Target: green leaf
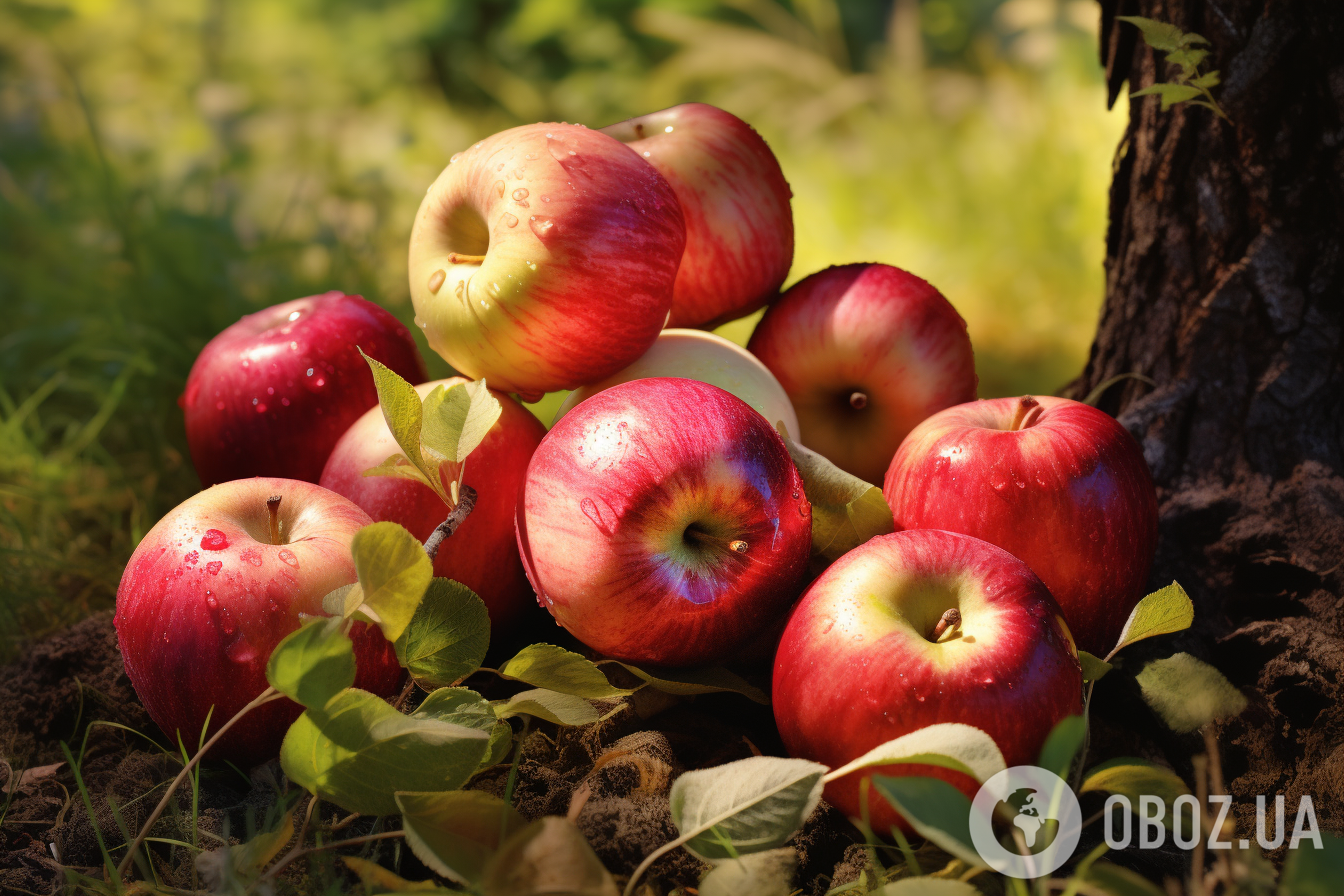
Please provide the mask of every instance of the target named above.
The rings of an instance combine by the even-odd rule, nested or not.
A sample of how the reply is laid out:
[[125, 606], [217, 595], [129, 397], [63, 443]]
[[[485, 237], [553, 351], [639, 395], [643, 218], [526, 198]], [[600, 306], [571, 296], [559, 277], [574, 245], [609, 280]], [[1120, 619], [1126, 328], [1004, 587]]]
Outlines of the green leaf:
[[486, 768], [500, 762], [511, 746], [513, 731], [508, 723], [498, 720], [493, 707], [485, 698], [470, 689], [454, 687], [444, 687], [436, 690], [429, 694], [411, 716], [417, 718], [430, 718], [486, 732], [489, 736], [489, 743], [479, 768]]
[[280, 754], [282, 768], [292, 781], [351, 812], [373, 815], [396, 813], [395, 791], [441, 791], [459, 788], [477, 768], [487, 749], [489, 737], [486, 732], [432, 718], [403, 715], [376, 695], [353, 688], [340, 692], [322, 708], [310, 708], [288, 729]]
[[737, 675], [722, 667], [707, 667], [671, 670], [659, 669], [656, 675], [640, 668], [620, 661], [620, 665], [655, 689], [667, 693], [679, 695], [691, 695], [724, 692], [738, 693], [759, 704], [770, 705], [769, 697], [762, 691]]
[[[1184, 781], [1171, 770], [1142, 759], [1121, 756], [1098, 765], [1086, 772], [1078, 793], [1101, 791], [1124, 795], [1129, 798], [1133, 806], [1137, 806], [1140, 796], [1147, 795], [1161, 798], [1167, 807], [1162, 822], [1171, 828], [1173, 811], [1172, 804], [1177, 797], [1191, 792]], [[1186, 830], [1191, 826], [1187, 818]]]
[[387, 476], [395, 478], [403, 478], [418, 482], [436, 491], [442, 491], [441, 483], [437, 488], [419, 468], [415, 466], [402, 454], [393, 454], [377, 466], [363, 471], [361, 475], [365, 477], [378, 476]]
[[1087, 733], [1087, 720], [1083, 715], [1067, 716], [1054, 726], [1042, 747], [1038, 761], [1038, 766], [1052, 772], [1059, 777], [1067, 779], [1069, 771]]
[[502, 413], [502, 405], [489, 391], [485, 379], [458, 384], [446, 389], [440, 384], [423, 400], [422, 446], [435, 452], [451, 463], [461, 464], [476, 447], [482, 442]]
[[582, 698], [545, 689], [534, 689], [521, 692], [496, 707], [496, 714], [500, 719], [521, 715], [529, 715], [557, 724], [568, 726], [582, 726], [598, 721], [600, 716], [588, 701]]
[[1161, 82], [1131, 93], [1131, 99], [1149, 95], [1157, 95], [1161, 97], [1161, 107], [1164, 112], [1174, 104], [1192, 99], [1200, 95], [1200, 89], [1186, 84]]
[[1208, 56], [1208, 51], [1200, 49], [1188, 48], [1182, 48], [1167, 54], [1166, 59], [1168, 63], [1180, 66], [1186, 72], [1185, 77], [1189, 77], [1203, 60]]
[[1082, 879], [1088, 884], [1109, 896], [1167, 896], [1167, 891], [1150, 882], [1137, 873], [1108, 862], [1096, 862], [1089, 869]]
[[474, 673], [484, 660], [490, 638], [489, 614], [484, 602], [469, 588], [453, 580], [437, 577], [432, 579], [409, 623], [395, 643], [398, 659], [416, 681], [427, 688], [450, 686]]
[[618, 892], [614, 881], [577, 827], [566, 819], [551, 816], [541, 818], [507, 838], [485, 869], [481, 889], [484, 896], [616, 896]]
[[1170, 657], [1149, 662], [1136, 677], [1145, 700], [1177, 734], [1193, 732], [1211, 721], [1238, 715], [1245, 709], [1248, 700], [1215, 668], [1186, 653], [1177, 653]]
[[1289, 851], [1280, 881], [1278, 896], [1334, 896], [1338, 894], [1340, 881], [1344, 879], [1344, 839], [1324, 831], [1321, 835], [1323, 848], [1318, 850], [1307, 841], [1302, 841], [1297, 849]]
[[866, 767], [900, 764], [934, 765], [958, 771], [982, 782], [1006, 768], [1002, 754], [994, 740], [981, 729], [959, 723], [941, 723], [923, 728], [882, 744], [849, 763], [826, 774], [825, 781], [830, 782]]
[[402, 526], [391, 522], [378, 522], [360, 529], [352, 539], [351, 550], [363, 596], [361, 610], [380, 626], [386, 639], [395, 642], [410, 623], [433, 578], [432, 564], [419, 541]]
[[1079, 650], [1078, 655], [1082, 669], [1082, 675], [1084, 683], [1098, 681], [1114, 668], [1113, 665], [1083, 650]]
[[523, 649], [499, 669], [501, 675], [536, 686], [587, 699], [610, 699], [631, 694], [633, 690], [616, 687], [610, 683], [599, 667], [579, 654], [548, 644], [533, 644]]
[[446, 504], [453, 504], [442, 484], [438, 463], [429, 461], [424, 455], [422, 444], [423, 407], [420, 397], [411, 384], [376, 360], [361, 352], [372, 371], [380, 406], [389, 430], [402, 451], [407, 462], [419, 469], [424, 478], [423, 482], [431, 487]]
[[1146, 596], [1135, 606], [1122, 629], [1116, 645], [1108, 656], [1107, 661], [1120, 650], [1138, 641], [1159, 635], [1175, 633], [1189, 628], [1194, 622], [1194, 610], [1193, 603], [1183, 588], [1176, 581], [1167, 586]]
[[339, 617], [312, 619], [284, 638], [274, 649], [267, 663], [266, 675], [269, 683], [277, 690], [306, 707], [323, 705], [340, 691], [353, 685], [356, 671], [353, 644], [343, 630], [343, 619]]
[[1196, 44], [1205, 44], [1209, 42], [1197, 34], [1183, 32], [1173, 25], [1148, 18], [1136, 16], [1116, 16], [1118, 20], [1130, 23], [1139, 28], [1147, 44], [1154, 49], [1162, 51], [1173, 51]]
[[407, 843], [416, 857], [437, 874], [466, 886], [474, 886], [481, 880], [489, 860], [500, 847], [501, 840], [523, 829], [528, 823], [519, 813], [498, 797], [481, 791], [449, 791], [423, 793], [401, 792], [395, 793], [395, 801], [401, 812]]
[[324, 613], [328, 616], [335, 616], [343, 618], [350, 618], [358, 611], [363, 602], [363, 592], [357, 582], [335, 589], [324, 596], [322, 605]]
[[407, 893], [433, 893], [448, 894], [457, 892], [439, 887], [431, 880], [423, 881], [409, 881], [371, 861], [354, 856], [342, 855], [340, 860], [354, 873], [358, 876], [366, 894]]
[[720, 859], [778, 848], [801, 828], [820, 800], [826, 766], [805, 760], [758, 756], [707, 769], [685, 772], [673, 784], [669, 798], [672, 817], [683, 837], [688, 837], [685, 847], [703, 859]]
[[793, 891], [792, 880], [798, 864], [797, 852], [792, 847], [749, 854], [718, 862], [701, 881], [698, 888], [699, 896], [788, 896]]
[[971, 802], [958, 788], [942, 780], [920, 776], [898, 777], [874, 776], [871, 780], [874, 787], [919, 834], [952, 855], [975, 867], [986, 867], [974, 846], [969, 829]]
[[486, 755], [482, 760], [480, 765], [481, 769], [489, 768], [502, 762], [512, 746], [513, 740], [513, 729], [507, 722], [497, 721], [490, 733], [489, 744]]
[[293, 814], [291, 810], [283, 816], [278, 827], [272, 831], [259, 833], [243, 843], [235, 846], [228, 847], [228, 854], [232, 872], [245, 880], [253, 880], [275, 858], [294, 835]]
[[833, 561], [850, 550], [878, 535], [894, 532], [895, 526], [892, 512], [879, 488], [842, 470], [823, 456], [794, 442], [781, 422], [777, 426], [804, 483], [804, 490], [811, 507], [813, 554]]
[[873, 896], [981, 896], [981, 892], [969, 883], [959, 880], [934, 878], [925, 876], [905, 879], [891, 883], [873, 892]]
[[1188, 83], [1192, 86], [1208, 89], [1216, 86], [1221, 83], [1218, 70], [1214, 70], [1206, 73], [1196, 78], [1191, 79]]

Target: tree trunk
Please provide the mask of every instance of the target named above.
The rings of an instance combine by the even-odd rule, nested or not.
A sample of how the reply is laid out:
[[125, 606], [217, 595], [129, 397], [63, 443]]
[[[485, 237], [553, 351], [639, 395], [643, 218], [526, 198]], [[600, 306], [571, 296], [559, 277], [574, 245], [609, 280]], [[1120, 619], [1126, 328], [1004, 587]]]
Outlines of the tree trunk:
[[[1106, 299], [1090, 360], [1069, 394], [1079, 397], [1118, 374], [1140, 373], [1156, 384], [1126, 378], [1107, 389], [1100, 404], [1139, 438], [1159, 489], [1161, 538], [1151, 585], [1180, 581], [1196, 601], [1197, 626], [1174, 645], [1214, 662], [1252, 699], [1243, 716], [1219, 726], [1226, 780], [1242, 807], [1238, 837], [1253, 837], [1255, 794], [1286, 794], [1290, 830], [1300, 795], [1311, 794], [1323, 830], [1344, 831], [1344, 477], [1344, 365], [1340, 353], [1344, 288], [1344, 1], [1324, 0], [1102, 0], [1102, 52], [1113, 101], [1126, 80], [1131, 91], [1169, 77], [1162, 58], [1144, 45], [1137, 29], [1114, 16], [1143, 15], [1201, 34], [1210, 41], [1207, 68], [1220, 69], [1223, 85], [1213, 90], [1231, 121], [1187, 103], [1162, 112], [1157, 96], [1132, 100], [1129, 127], [1115, 157], [1106, 263]], [[1168, 737], [1161, 745], [1180, 769], [1203, 741]]]

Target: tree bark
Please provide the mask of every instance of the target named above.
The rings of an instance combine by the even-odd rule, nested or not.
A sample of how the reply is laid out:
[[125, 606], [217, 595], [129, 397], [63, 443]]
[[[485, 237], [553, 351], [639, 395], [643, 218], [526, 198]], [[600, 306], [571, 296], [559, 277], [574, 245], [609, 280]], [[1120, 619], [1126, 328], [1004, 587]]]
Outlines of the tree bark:
[[[1311, 0], [1102, 0], [1102, 54], [1113, 101], [1126, 80], [1130, 91], [1168, 78], [1165, 64], [1118, 15], [1143, 15], [1201, 34], [1210, 42], [1206, 68], [1220, 69], [1223, 84], [1213, 91], [1231, 121], [1188, 103], [1161, 112], [1158, 97], [1133, 99], [1128, 129], [1115, 157], [1106, 259], [1106, 299], [1089, 362], [1069, 393], [1078, 398], [1118, 374], [1141, 373], [1156, 385], [1128, 378], [1107, 389], [1100, 403], [1139, 439], [1159, 490], [1161, 536], [1151, 585], [1181, 581], [1196, 603], [1197, 627], [1165, 650], [1185, 649], [1218, 665], [1252, 700], [1244, 715], [1219, 726], [1226, 778], [1241, 807], [1238, 836], [1253, 837], [1255, 795], [1286, 794], [1290, 827], [1300, 796], [1310, 793], [1323, 830], [1344, 831], [1344, 477], [1344, 364], [1341, 347], [1344, 282], [1344, 1]], [[1193, 739], [1166, 738], [1162, 746], [1179, 769], [1199, 747]]]

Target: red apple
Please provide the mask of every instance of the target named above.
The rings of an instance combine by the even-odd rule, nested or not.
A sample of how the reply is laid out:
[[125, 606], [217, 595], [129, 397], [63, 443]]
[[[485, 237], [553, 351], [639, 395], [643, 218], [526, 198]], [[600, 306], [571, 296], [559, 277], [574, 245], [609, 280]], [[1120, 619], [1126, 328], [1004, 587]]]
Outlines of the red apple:
[[[347, 499], [311, 483], [270, 477], [223, 482], [188, 499], [160, 520], [141, 541], [127, 565], [118, 590], [115, 623], [128, 677], [149, 714], [174, 744], [179, 736], [194, 751], [209, 712], [211, 733], [267, 687], [265, 667], [275, 645], [300, 625], [300, 614], [322, 615], [322, 598], [331, 591], [357, 580], [349, 545], [356, 532], [373, 521]], [[252, 710], [213, 747], [210, 756], [253, 764], [277, 755], [284, 733], [303, 708], [283, 699]], [[376, 627], [356, 623], [353, 633], [357, 666], [356, 686], [384, 696], [394, 694], [403, 676], [392, 647]], [[281, 497], [277, 510], [278, 538], [272, 538], [268, 497]]]
[[[479, 594], [489, 609], [492, 624], [497, 631], [508, 626], [535, 598], [523, 572], [514, 535], [514, 512], [528, 462], [547, 429], [534, 416], [506, 394], [491, 390], [502, 406], [502, 415], [466, 462], [464, 483], [473, 487], [479, 496], [471, 514], [441, 546], [435, 561], [435, 575], [457, 580]], [[352, 425], [333, 451], [322, 474], [320, 484], [348, 498], [377, 521], [392, 521], [405, 527], [422, 543], [446, 516], [449, 509], [429, 487], [409, 479], [362, 475], [399, 451], [379, 408], [373, 408]], [[453, 378], [415, 386], [422, 399], [439, 384], [449, 387], [468, 380]]]
[[715, 386], [688, 379], [648, 378], [616, 385], [582, 402], [554, 426], [533, 455], [517, 509], [517, 534], [524, 567], [537, 593], [557, 621], [596, 652], [624, 660], [671, 666], [723, 661], [782, 618], [799, 589], [811, 548], [811, 511], [798, 474], [778, 433], [744, 401]]
[[359, 296], [334, 291], [276, 305], [244, 317], [209, 341], [194, 363], [181, 399], [191, 457], [204, 485], [261, 475], [317, 482], [330, 451], [352, 422], [378, 401], [375, 386], [357, 346], [413, 383], [425, 379], [425, 368], [408, 330], [392, 314]]
[[1157, 510], [1155, 490], [1139, 445], [1119, 423], [1103, 412], [1079, 402], [1047, 396], [982, 400], [952, 407], [924, 421], [903, 442], [886, 475], [884, 490], [898, 529], [937, 528], [970, 534], [999, 546], [1025, 561], [1052, 591], [1082, 649], [1103, 656], [1110, 651], [1133, 607], [1142, 598], [1157, 541]]
[[541, 123], [503, 131], [456, 155], [428, 190], [414, 222], [409, 249], [410, 288], [418, 320], [431, 344], [456, 370], [508, 392], [538, 395], [602, 379], [638, 358], [655, 339], [671, 307], [673, 285], [685, 242], [685, 223], [673, 189], [650, 164], [618, 140], [578, 125]]
[[[789, 619], [775, 659], [772, 698], [778, 728], [789, 753], [837, 768], [898, 737], [938, 723], [963, 723], [982, 729], [996, 741], [1008, 766], [1035, 763], [1043, 742], [1057, 721], [1082, 711], [1082, 672], [1071, 636], [1049, 591], [1021, 560], [983, 541], [958, 534], [928, 529], [899, 532], [874, 538], [838, 559], [807, 589]], [[861, 817], [860, 787], [871, 775], [929, 775], [949, 781], [973, 797], [978, 785], [970, 777], [935, 767], [905, 764], [874, 767], [844, 776], [826, 786], [825, 798], [852, 817]], [[867, 811], [874, 831], [884, 835], [893, 824], [911, 830], [875, 790], [870, 792]], [[935, 637], [939, 622], [951, 608], [960, 612], [960, 621]]]
[[820, 271], [795, 284], [767, 310], [747, 346], [773, 372], [790, 397], [799, 419], [798, 440], [845, 470], [869, 482], [880, 483], [894, 453], [910, 430], [934, 412], [975, 398], [977, 381], [972, 350], [965, 322], [947, 300], [929, 283], [900, 269], [885, 264], [851, 264]]
[[772, 151], [750, 125], [722, 109], [702, 103], [687, 103], [608, 126], [602, 131], [626, 143], [652, 164], [671, 184], [686, 218], [686, 246], [674, 287], [670, 326], [711, 328], [755, 311], [775, 297], [791, 266], [794, 249], [791, 190]]

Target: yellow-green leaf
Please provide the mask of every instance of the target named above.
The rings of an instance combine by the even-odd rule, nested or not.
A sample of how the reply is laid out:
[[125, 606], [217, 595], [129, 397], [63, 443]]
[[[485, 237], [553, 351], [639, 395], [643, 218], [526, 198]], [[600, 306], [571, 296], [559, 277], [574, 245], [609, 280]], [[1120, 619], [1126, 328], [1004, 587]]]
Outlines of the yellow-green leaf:
[[599, 714], [590, 703], [582, 698], [545, 689], [522, 691], [496, 707], [496, 714], [500, 719], [521, 715], [529, 715], [557, 724], [568, 726], [582, 726], [599, 720]]
[[1207, 40], [1197, 34], [1184, 32], [1174, 25], [1149, 18], [1137, 16], [1116, 16], [1117, 20], [1130, 23], [1139, 28], [1145, 41], [1150, 47], [1162, 51], [1173, 51], [1196, 44], [1208, 44]]
[[1144, 597], [1133, 609], [1121, 632], [1115, 647], [1108, 656], [1107, 660], [1123, 648], [1140, 640], [1160, 635], [1178, 632], [1189, 628], [1194, 622], [1194, 606], [1187, 593], [1177, 582], [1173, 583]]
[[1131, 99], [1151, 95], [1158, 95], [1161, 99], [1161, 107], [1163, 111], [1168, 110], [1174, 103], [1190, 100], [1200, 95], [1200, 89], [1187, 84], [1161, 82], [1131, 93]]
[[429, 868], [444, 877], [466, 886], [474, 886], [479, 882], [490, 859], [498, 849], [502, 840], [524, 828], [528, 824], [520, 814], [498, 797], [484, 792], [470, 790], [441, 792], [400, 792], [394, 795], [401, 812], [407, 842], [416, 856]]
[[[430, 487], [447, 503], [452, 503], [442, 484], [438, 463], [426, 458], [422, 448], [423, 406], [419, 395], [410, 383], [376, 360], [360, 352], [368, 364], [373, 375], [381, 409], [390, 432], [403, 453], [405, 460], [419, 470], [423, 477], [422, 482]], [[377, 475], [388, 474], [402, 476], [407, 474], [390, 469]], [[389, 462], [385, 461], [376, 471], [387, 467]]]
[[266, 674], [268, 682], [279, 691], [304, 706], [322, 706], [338, 692], [353, 685], [356, 671], [353, 644], [342, 630], [343, 619], [339, 617], [312, 619], [284, 638], [274, 649], [267, 663]]
[[1177, 653], [1170, 657], [1149, 662], [1136, 677], [1145, 700], [1176, 733], [1190, 733], [1212, 721], [1237, 715], [1245, 709], [1247, 701], [1244, 695], [1215, 668], [1186, 653]]
[[453, 464], [461, 464], [483, 440], [503, 412], [501, 404], [489, 391], [484, 379], [455, 385], [450, 388], [436, 387], [425, 399], [423, 405], [423, 426], [421, 437], [424, 447], [437, 453]]
[[523, 649], [499, 669], [500, 674], [532, 685], [587, 699], [610, 699], [631, 694], [632, 690], [618, 687], [610, 683], [599, 667], [581, 655], [550, 644], [533, 644]]
[[1082, 669], [1082, 676], [1085, 683], [1098, 681], [1113, 669], [1113, 665], [1085, 651], [1079, 650], [1078, 655]]
[[378, 522], [359, 530], [352, 539], [351, 550], [363, 595], [362, 607], [370, 607], [387, 640], [396, 642], [410, 622], [433, 578], [432, 564], [419, 541], [401, 525], [389, 522]]
[[446, 578], [434, 578], [406, 628], [394, 643], [399, 661], [419, 683], [427, 688], [450, 686], [476, 671], [483, 662], [490, 638], [489, 613], [481, 598], [464, 585]]
[[437, 491], [425, 474], [421, 469], [415, 466], [402, 454], [394, 454], [385, 459], [379, 466], [363, 471], [362, 476], [387, 476], [395, 478], [403, 478], [418, 482]]
[[484, 871], [481, 887], [484, 896], [541, 896], [545, 894], [572, 896], [617, 896], [618, 891], [612, 878], [576, 826], [564, 818], [548, 816], [539, 819], [507, 838]]
[[354, 873], [358, 876], [367, 894], [406, 893], [452, 893], [453, 891], [437, 886], [432, 880], [422, 881], [409, 881], [372, 861], [354, 856], [341, 856], [341, 861]]
[[656, 674], [627, 663], [621, 662], [619, 664], [656, 690], [675, 695], [692, 695], [723, 692], [738, 693], [759, 704], [770, 705], [769, 697], [761, 690], [734, 673], [722, 667], [705, 667], [673, 670], [659, 669]]
[[[1120, 757], [1100, 764], [1089, 770], [1084, 777], [1078, 793], [1101, 791], [1124, 795], [1129, 798], [1133, 807], [1138, 805], [1140, 797], [1146, 795], [1161, 798], [1167, 807], [1162, 822], [1170, 828], [1172, 821], [1172, 804], [1176, 798], [1190, 792], [1184, 781], [1171, 770], [1142, 759], [1127, 757]], [[1190, 819], [1186, 819], [1185, 828], [1190, 829]]]
[[842, 470], [823, 456], [794, 442], [781, 422], [778, 429], [803, 480], [805, 494], [811, 506], [813, 554], [829, 560], [834, 560], [875, 536], [893, 532], [895, 528], [892, 512], [879, 488]]

